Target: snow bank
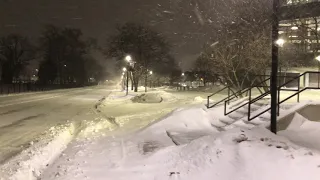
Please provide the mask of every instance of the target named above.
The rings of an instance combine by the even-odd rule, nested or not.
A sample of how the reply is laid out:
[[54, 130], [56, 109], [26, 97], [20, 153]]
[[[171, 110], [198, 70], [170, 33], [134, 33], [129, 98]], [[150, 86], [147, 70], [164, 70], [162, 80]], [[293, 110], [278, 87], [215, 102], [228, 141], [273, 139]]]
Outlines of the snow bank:
[[311, 121], [309, 120], [297, 113], [295, 113], [294, 117], [286, 130], [280, 131], [279, 134], [289, 139], [293, 142], [299, 145], [320, 151], [320, 145], [319, 141], [320, 133], [319, 128], [320, 130], [320, 122]]
[[183, 109], [177, 109], [170, 114], [166, 117], [165, 117], [158, 122], [146, 128], [146, 131], [152, 131], [152, 133], [163, 132], [163, 128], [166, 131], [189, 131], [204, 130], [213, 131], [214, 129], [211, 125], [210, 120], [210, 116], [201, 108], [195, 107], [191, 107], [193, 108]]
[[[293, 144], [284, 138], [274, 135], [264, 128], [258, 128], [253, 130], [241, 129], [235, 129], [214, 135], [202, 137], [193, 141], [189, 144], [178, 146], [171, 146], [160, 150], [142, 160], [132, 161], [125, 165], [123, 169], [127, 169], [109, 179], [123, 179], [142, 180], [157, 179], [161, 180], [178, 179], [191, 180], [208, 179], [231, 180], [235, 179], [256, 180], [285, 180], [283, 179], [298, 180], [304, 179], [313, 180], [318, 180], [320, 177], [320, 155], [318, 152], [303, 148]], [[112, 176], [112, 172], [106, 173]]]
[[0, 179], [3, 180], [34, 180], [40, 177], [42, 171], [59, 156], [66, 147], [73, 137], [75, 133], [76, 129], [73, 123], [68, 124], [50, 128], [50, 130], [43, 134], [44, 135], [35, 141], [37, 142], [30, 142], [30, 148], [26, 149], [6, 163], [0, 167]]
[[[135, 180], [148, 180], [152, 179], [161, 180], [181, 179], [186, 180], [209, 180], [213, 179], [224, 180], [235, 180], [239, 179], [248, 180], [282, 180], [286, 179], [295, 180], [305, 179], [310, 180], [320, 180], [320, 155], [318, 151], [302, 147], [307, 144], [293, 143], [283, 136], [275, 135], [265, 128], [236, 128], [222, 132], [212, 125], [213, 120], [223, 112], [223, 106], [211, 111], [202, 106], [185, 109], [177, 109], [158, 121], [137, 132], [124, 137], [104, 137], [75, 142], [72, 147], [65, 151], [66, 155], [60, 158], [41, 178], [46, 179], [74, 179], [83, 180], [87, 179], [104, 180], [130, 179]], [[316, 134], [320, 126], [297, 115], [292, 123], [291, 130], [304, 129], [307, 134], [313, 127], [312, 143], [319, 145], [316, 141], [320, 134]], [[88, 131], [95, 132], [96, 127]], [[298, 139], [293, 136], [287, 136], [289, 138]], [[304, 134], [300, 137], [309, 137]], [[304, 138], [300, 142], [306, 142]]]
[[164, 91], [158, 91], [156, 92], [152, 92], [139, 95], [136, 96], [131, 99], [132, 102], [137, 103], [160, 103], [164, 101], [171, 101], [175, 99], [175, 97], [170, 93], [168, 93]]

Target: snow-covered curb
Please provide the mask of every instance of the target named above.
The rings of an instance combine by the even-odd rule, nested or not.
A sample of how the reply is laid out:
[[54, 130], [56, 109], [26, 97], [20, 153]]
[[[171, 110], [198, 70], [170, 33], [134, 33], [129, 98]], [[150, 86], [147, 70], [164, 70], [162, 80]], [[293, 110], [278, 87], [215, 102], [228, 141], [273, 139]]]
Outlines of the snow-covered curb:
[[44, 136], [38, 139], [37, 142], [30, 142], [30, 147], [19, 154], [13, 158], [8, 162], [1, 166], [0, 171], [0, 180], [36, 180], [40, 176], [42, 171], [51, 163], [62, 153], [73, 138], [76, 131], [76, 128], [73, 123], [68, 123], [68, 124], [50, 128], [50, 130], [44, 134]]

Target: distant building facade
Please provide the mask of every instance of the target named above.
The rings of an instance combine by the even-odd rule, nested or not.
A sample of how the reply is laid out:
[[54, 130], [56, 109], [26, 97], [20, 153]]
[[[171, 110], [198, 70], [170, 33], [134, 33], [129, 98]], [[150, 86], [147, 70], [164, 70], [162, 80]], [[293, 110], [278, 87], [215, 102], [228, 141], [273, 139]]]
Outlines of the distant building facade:
[[[279, 15], [280, 22], [279, 25], [279, 37], [285, 41], [285, 44], [279, 49], [280, 55], [279, 60], [281, 65], [281, 60], [285, 59], [288, 61], [292, 60], [298, 63], [289, 69], [285, 70], [285, 73], [279, 73], [282, 75], [286, 75], [295, 76], [300, 74], [306, 71], [318, 71], [320, 63], [316, 61], [315, 57], [320, 56], [320, 0], [280, 0], [281, 5]], [[308, 86], [313, 84], [318, 81], [318, 77], [314, 77], [312, 76], [307, 76], [303, 79], [301, 79], [301, 83], [303, 83], [303, 86]]]

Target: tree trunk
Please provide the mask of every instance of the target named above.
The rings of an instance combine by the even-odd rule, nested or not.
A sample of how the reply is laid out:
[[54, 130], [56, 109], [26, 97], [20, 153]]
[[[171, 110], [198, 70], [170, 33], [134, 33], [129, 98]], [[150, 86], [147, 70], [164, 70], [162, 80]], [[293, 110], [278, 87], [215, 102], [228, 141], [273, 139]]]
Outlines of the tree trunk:
[[147, 92], [147, 74], [146, 72], [145, 79], [145, 92]]
[[131, 82], [131, 90], [134, 90], [134, 84], [133, 80], [133, 76], [132, 72], [130, 76]]
[[134, 92], [138, 92], [138, 82], [136, 81], [134, 81]]

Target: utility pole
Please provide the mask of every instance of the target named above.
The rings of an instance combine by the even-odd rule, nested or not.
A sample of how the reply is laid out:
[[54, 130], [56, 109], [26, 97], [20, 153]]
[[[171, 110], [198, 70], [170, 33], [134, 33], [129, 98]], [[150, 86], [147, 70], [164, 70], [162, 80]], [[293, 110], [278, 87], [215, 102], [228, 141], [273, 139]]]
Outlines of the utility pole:
[[272, 26], [272, 59], [271, 78], [270, 86], [271, 92], [271, 118], [270, 129], [273, 133], [277, 134], [277, 105], [278, 107], [277, 96], [278, 87], [277, 83], [278, 65], [278, 46], [276, 43], [279, 37], [278, 33], [279, 27], [279, 21], [278, 17], [279, 5], [280, 5], [279, 0], [273, 0], [273, 7]]

